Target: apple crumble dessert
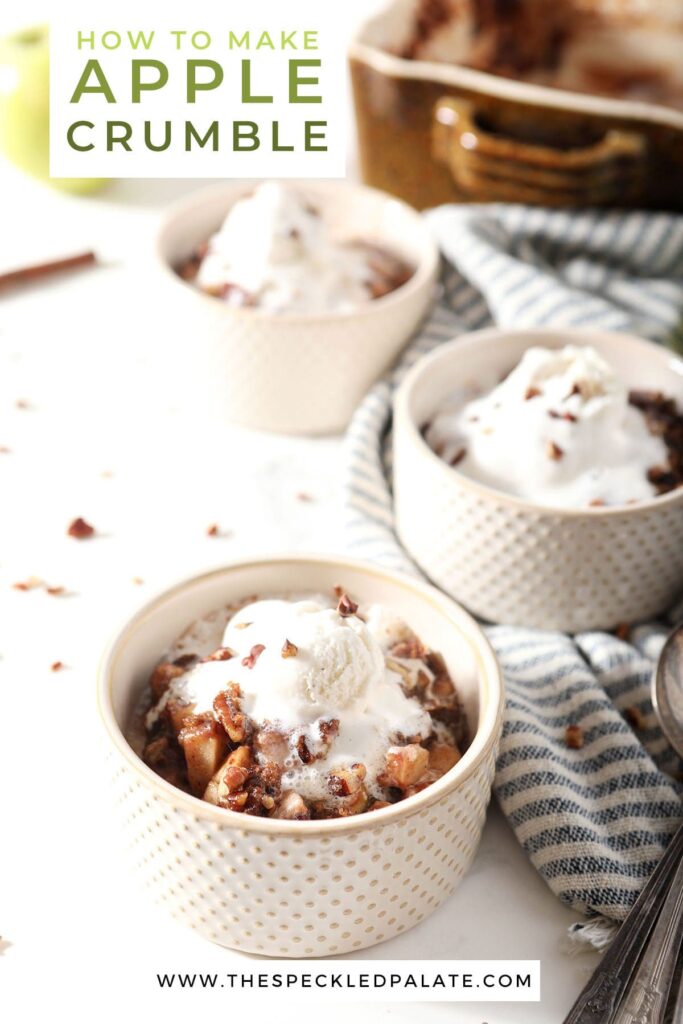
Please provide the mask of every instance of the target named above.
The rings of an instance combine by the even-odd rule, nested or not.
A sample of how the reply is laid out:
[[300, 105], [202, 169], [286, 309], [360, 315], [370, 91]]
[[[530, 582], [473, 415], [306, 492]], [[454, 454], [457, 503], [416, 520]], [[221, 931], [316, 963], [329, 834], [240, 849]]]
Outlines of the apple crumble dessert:
[[415, 794], [438, 779], [457, 763], [468, 744], [467, 717], [442, 656], [426, 647], [408, 625], [379, 604], [360, 607], [338, 587], [333, 598], [320, 595], [253, 599], [213, 614], [190, 627], [152, 672], [144, 713], [144, 761], [168, 782], [217, 806], [252, 815], [299, 820], [342, 817], [379, 809]]
[[404, 260], [381, 246], [362, 241], [338, 242], [331, 237], [321, 213], [297, 191], [275, 182], [267, 182], [234, 204], [218, 232], [202, 245], [178, 269], [179, 275], [207, 294], [218, 298], [232, 306], [256, 308], [273, 313], [332, 313], [349, 311], [368, 301], [379, 298], [397, 289], [413, 275], [413, 269]]
[[449, 396], [425, 428], [425, 439], [434, 452], [469, 478], [506, 493], [546, 506], [577, 508], [623, 505], [649, 499], [683, 485], [683, 416], [673, 399], [657, 391], [628, 390], [609, 364], [592, 347], [568, 346], [557, 350], [534, 347], [528, 349], [515, 369], [491, 390], [473, 397], [463, 394]]
[[683, 32], [683, 6], [676, 0], [533, 0], [415, 0], [410, 5], [410, 31], [397, 50], [403, 58], [455, 63], [504, 77], [572, 91], [667, 105], [683, 110], [683, 83], [679, 57]]

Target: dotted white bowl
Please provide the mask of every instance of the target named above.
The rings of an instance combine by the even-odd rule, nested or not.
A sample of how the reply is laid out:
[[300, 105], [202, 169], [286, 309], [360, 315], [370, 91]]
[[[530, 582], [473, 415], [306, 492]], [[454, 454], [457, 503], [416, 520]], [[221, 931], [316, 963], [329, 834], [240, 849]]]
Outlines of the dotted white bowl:
[[[236, 200], [253, 190], [254, 184], [229, 183], [199, 191], [170, 208], [159, 231], [156, 248], [165, 288], [159, 302], [169, 328], [160, 333], [156, 362], [166, 397], [195, 415], [218, 422], [222, 420], [257, 429], [289, 433], [318, 434], [342, 432], [367, 389], [392, 364], [420, 322], [434, 298], [439, 253], [423, 218], [407, 204], [374, 189], [343, 181], [291, 183], [320, 209], [333, 238], [381, 243], [416, 268], [410, 279], [394, 292], [344, 313], [316, 314], [275, 314], [255, 309], [233, 308], [180, 279], [173, 270], [217, 229]], [[148, 341], [154, 353], [155, 339]]]
[[639, 622], [666, 610], [683, 588], [683, 489], [631, 506], [569, 510], [541, 507], [494, 490], [468, 478], [432, 452], [420, 432], [442, 401], [457, 388], [474, 382], [485, 388], [494, 386], [532, 344], [555, 348], [568, 344], [593, 345], [632, 387], [660, 389], [683, 403], [683, 362], [663, 347], [630, 336], [592, 331], [535, 329], [519, 331], [484, 330], [439, 347], [411, 370], [398, 392], [395, 405], [394, 454], [394, 483], [397, 530], [403, 544], [428, 577], [476, 614], [489, 621], [574, 632], [596, 628], [609, 629], [621, 622]]
[[[503, 703], [502, 681], [495, 657], [478, 625], [448, 597], [426, 584], [355, 561], [298, 555], [237, 564], [183, 582], [146, 605], [120, 632], [105, 655], [98, 683], [99, 703], [111, 750], [117, 805], [128, 842], [144, 881], [156, 899], [181, 921], [217, 943], [248, 952], [289, 957], [333, 955], [376, 944], [418, 924], [452, 894], [474, 857], [485, 819], [502, 723]], [[348, 819], [294, 822], [252, 817], [217, 808], [186, 794], [162, 780], [139, 759], [132, 718], [151, 669], [174, 638], [193, 620], [245, 594], [299, 590], [319, 592], [340, 583], [363, 600], [384, 602], [406, 619], [429, 644], [444, 655], [462, 694], [474, 737], [460, 762], [432, 786], [395, 806]]]

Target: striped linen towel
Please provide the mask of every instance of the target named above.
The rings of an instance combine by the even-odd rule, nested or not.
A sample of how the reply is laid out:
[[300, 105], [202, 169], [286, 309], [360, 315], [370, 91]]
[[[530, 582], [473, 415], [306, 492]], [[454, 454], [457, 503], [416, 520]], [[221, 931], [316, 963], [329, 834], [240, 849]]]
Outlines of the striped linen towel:
[[[507, 691], [506, 715], [494, 787], [499, 804], [535, 867], [555, 893], [576, 911], [618, 921], [624, 918], [683, 815], [681, 764], [658, 729], [649, 697], [650, 676], [669, 627], [658, 623], [635, 627], [628, 642], [601, 631], [574, 635], [497, 625], [486, 630], [503, 668]], [[495, 324], [506, 327], [576, 326], [628, 331], [677, 346], [683, 338], [683, 216], [595, 211], [576, 213], [504, 205], [442, 207], [425, 214], [445, 256], [440, 301], [394, 371], [370, 391], [354, 415], [346, 440], [345, 504], [348, 547], [359, 555], [403, 571], [419, 572], [395, 537], [392, 509], [390, 451], [392, 393], [408, 369], [420, 356], [457, 334]], [[566, 725], [579, 723], [586, 742], [581, 750], [568, 749], [564, 740]]]

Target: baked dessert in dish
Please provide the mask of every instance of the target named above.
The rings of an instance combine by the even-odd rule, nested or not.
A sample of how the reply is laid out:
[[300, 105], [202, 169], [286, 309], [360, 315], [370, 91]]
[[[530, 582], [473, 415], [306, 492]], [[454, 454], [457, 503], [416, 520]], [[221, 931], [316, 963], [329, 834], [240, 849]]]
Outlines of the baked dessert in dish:
[[455, 685], [441, 656], [427, 648], [409, 626], [381, 605], [360, 606], [338, 587], [334, 595], [297, 595], [255, 598], [216, 612], [189, 627], [152, 673], [142, 715], [146, 738], [142, 759], [168, 782], [219, 807], [246, 814], [296, 820], [344, 817], [382, 808], [423, 790], [455, 765], [469, 743], [466, 717]]
[[572, 91], [667, 105], [683, 109], [683, 82], [678, 55], [683, 41], [683, 7], [675, 0], [484, 0], [418, 0], [412, 7], [412, 29], [397, 51], [401, 57], [456, 63], [489, 73]]
[[608, 362], [593, 348], [567, 344], [563, 349], [529, 348], [515, 368], [504, 380], [483, 394], [462, 391], [449, 397], [425, 426], [425, 438], [432, 449], [459, 472], [494, 489], [540, 505], [567, 508], [603, 507], [636, 503], [667, 492], [683, 484], [683, 416], [674, 400], [657, 391], [628, 390]]
[[350, 311], [365, 303], [394, 291], [411, 277], [414, 270], [405, 260], [381, 246], [363, 240], [339, 241], [332, 237], [320, 211], [295, 188], [275, 182], [266, 182], [234, 203], [218, 231], [177, 268], [179, 275], [205, 293], [233, 306], [259, 309], [273, 313], [333, 313]]

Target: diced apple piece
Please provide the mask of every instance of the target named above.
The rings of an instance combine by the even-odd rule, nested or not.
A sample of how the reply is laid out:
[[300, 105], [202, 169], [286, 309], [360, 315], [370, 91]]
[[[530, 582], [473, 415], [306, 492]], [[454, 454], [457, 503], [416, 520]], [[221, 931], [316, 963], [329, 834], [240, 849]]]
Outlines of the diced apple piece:
[[450, 770], [461, 758], [461, 754], [457, 747], [453, 745], [442, 743], [437, 743], [430, 748], [429, 755], [429, 768], [443, 774]]
[[429, 760], [429, 752], [419, 744], [411, 744], [401, 747], [391, 747], [387, 752], [385, 762], [385, 769], [380, 783], [385, 786], [396, 787], [403, 790], [417, 782], [427, 769]]
[[310, 818], [310, 812], [308, 807], [303, 799], [299, 794], [292, 790], [283, 792], [279, 805], [272, 816], [279, 819], [300, 820], [306, 820]]
[[196, 795], [203, 795], [209, 782], [215, 774], [224, 759], [228, 743], [225, 732], [219, 723], [209, 715], [193, 716], [189, 717], [178, 735], [179, 742], [183, 749], [186, 761], [190, 786]]
[[164, 710], [173, 732], [177, 737], [188, 718], [193, 714], [194, 704], [185, 703], [179, 700], [169, 700], [166, 704]]

